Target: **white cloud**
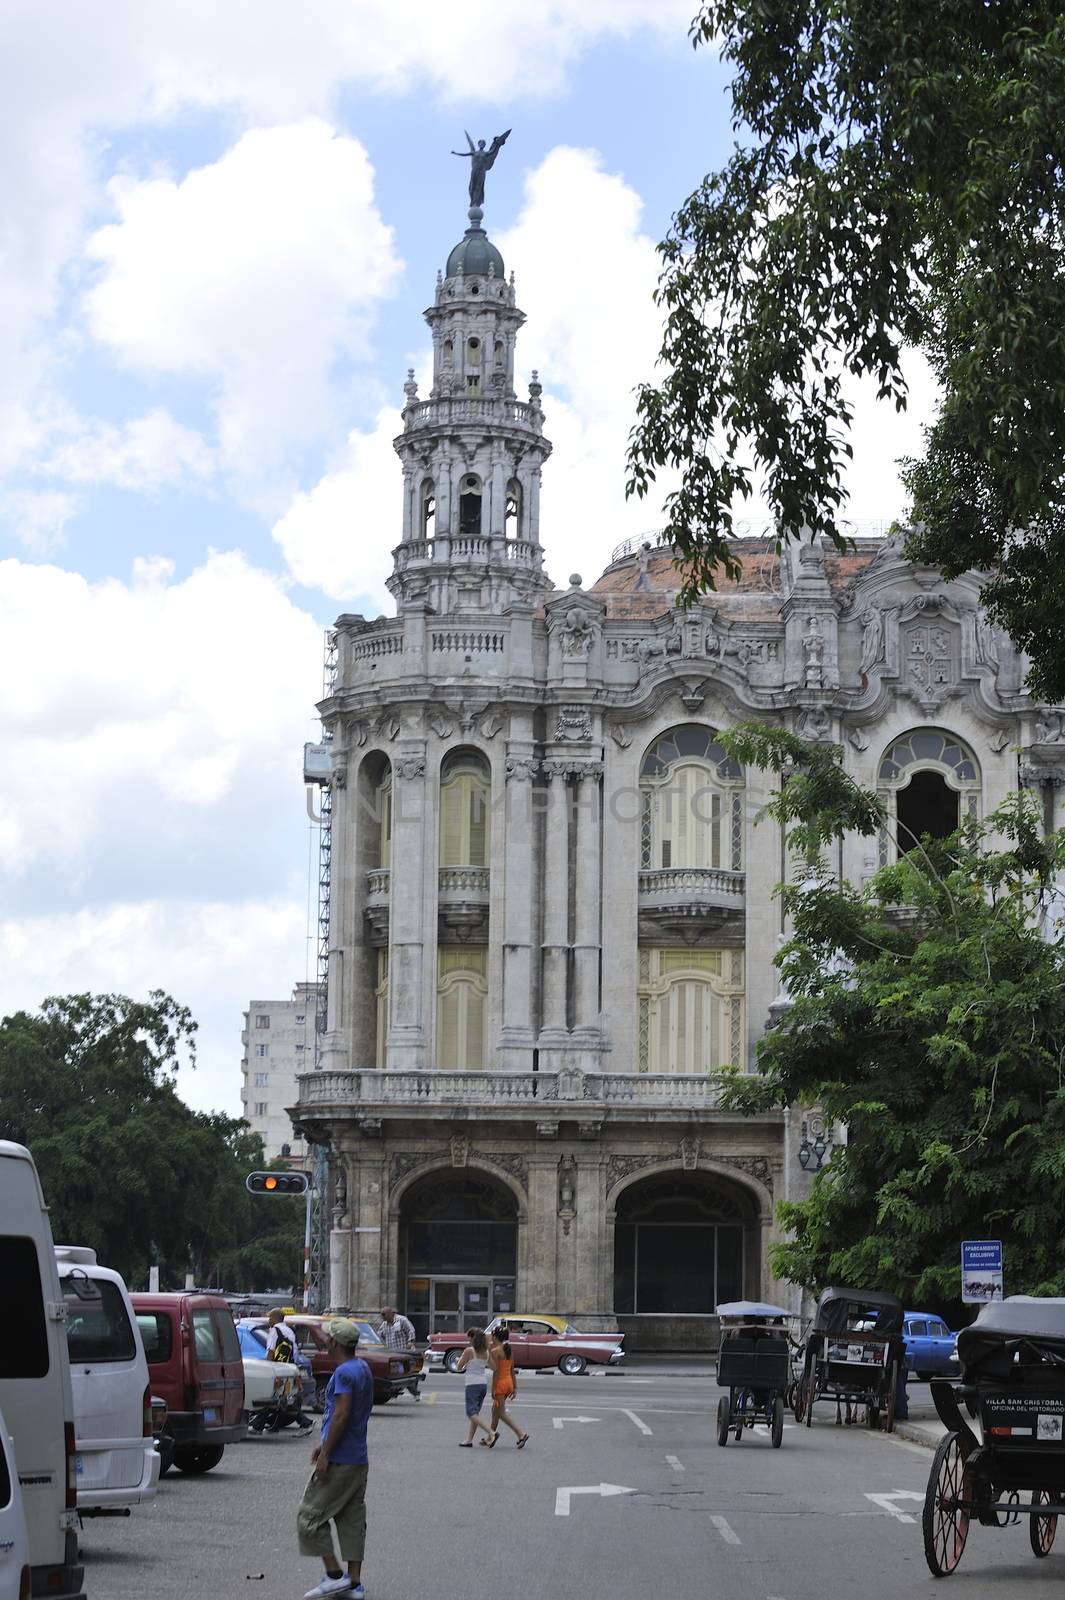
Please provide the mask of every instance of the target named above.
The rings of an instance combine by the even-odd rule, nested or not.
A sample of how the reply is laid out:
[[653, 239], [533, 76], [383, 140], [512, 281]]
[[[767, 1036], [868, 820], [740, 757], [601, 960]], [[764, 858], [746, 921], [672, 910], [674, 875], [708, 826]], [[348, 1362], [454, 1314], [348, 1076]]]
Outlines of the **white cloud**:
[[[557, 146], [527, 178], [523, 208], [513, 228], [497, 239], [509, 270], [515, 270], [519, 303], [529, 316], [517, 345], [521, 370], [539, 369], [544, 388], [545, 427], [555, 451], [545, 470], [541, 507], [541, 538], [555, 583], [564, 583], [574, 567], [590, 585], [608, 563], [614, 545], [659, 523], [662, 482], [658, 498], [634, 503], [624, 497], [626, 444], [635, 416], [634, 388], [652, 377], [661, 338], [661, 317], [652, 299], [660, 268], [652, 239], [640, 229], [642, 199], [621, 176], [605, 172], [598, 152]], [[559, 241], [572, 241], [572, 250], [560, 249]]]
[[152, 989], [162, 988], [189, 1007], [199, 1024], [197, 1069], [179, 1073], [179, 1092], [194, 1106], [240, 1114], [240, 1014], [253, 996], [288, 997], [293, 985], [305, 977], [306, 903], [298, 897], [263, 897], [242, 899], [193, 901], [150, 899], [0, 921], [0, 1016], [18, 1009], [34, 1010], [48, 995], [85, 992], [120, 992], [144, 999]]
[[206, 482], [215, 470], [215, 454], [199, 433], [179, 423], [162, 408], [156, 408], [120, 426], [97, 421], [83, 421], [70, 413], [52, 427], [52, 442], [39, 464], [40, 471], [69, 482], [81, 484], [106, 484], [132, 491], [153, 492], [190, 481]]
[[379, 413], [375, 428], [368, 433], [352, 432], [342, 462], [308, 491], [298, 493], [272, 530], [292, 575], [299, 583], [318, 588], [337, 600], [369, 595], [385, 608], [391, 605], [384, 582], [392, 570], [391, 551], [399, 541], [403, 478], [391, 443], [402, 427], [399, 411], [388, 407]]
[[339, 357], [365, 354], [370, 317], [377, 302], [391, 291], [399, 271], [388, 230], [373, 203], [373, 173], [363, 147], [314, 117], [298, 123], [248, 132], [218, 162], [192, 172], [182, 180], [114, 178], [107, 189], [120, 219], [96, 232], [87, 251], [103, 268], [85, 301], [90, 331], [128, 364], [144, 371], [207, 377], [216, 388], [220, 449], [224, 463], [244, 476], [263, 472], [289, 444], [313, 438], [330, 421], [332, 370]]
[[33, 555], [40, 556], [52, 553], [64, 543], [66, 525], [80, 507], [77, 497], [61, 491], [10, 490], [0, 494], [0, 522], [14, 539]]
[[139, 562], [131, 585], [112, 580], [95, 583], [53, 566], [0, 561], [0, 742], [6, 754], [0, 777], [0, 831], [9, 845], [0, 858], [0, 879], [12, 893], [20, 881], [36, 905], [51, 905], [88, 884], [92, 893], [111, 871], [119, 880], [135, 871], [196, 886], [227, 872], [226, 838], [237, 832], [234, 859], [261, 841], [266, 879], [271, 875], [270, 838], [278, 815], [300, 815], [298, 764], [301, 742], [315, 732], [313, 705], [320, 679], [321, 633], [312, 619], [292, 605], [278, 581], [236, 554], [211, 553], [202, 566], [177, 583], [167, 561]]

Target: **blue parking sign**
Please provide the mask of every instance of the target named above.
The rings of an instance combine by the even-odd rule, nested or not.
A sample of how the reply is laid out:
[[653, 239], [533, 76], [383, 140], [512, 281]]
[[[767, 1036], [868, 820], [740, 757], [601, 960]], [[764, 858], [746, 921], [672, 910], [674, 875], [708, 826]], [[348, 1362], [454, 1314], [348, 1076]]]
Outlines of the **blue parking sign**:
[[1001, 1241], [997, 1240], [962, 1241], [961, 1254], [962, 1302], [972, 1304], [983, 1304], [1003, 1297], [1003, 1257]]

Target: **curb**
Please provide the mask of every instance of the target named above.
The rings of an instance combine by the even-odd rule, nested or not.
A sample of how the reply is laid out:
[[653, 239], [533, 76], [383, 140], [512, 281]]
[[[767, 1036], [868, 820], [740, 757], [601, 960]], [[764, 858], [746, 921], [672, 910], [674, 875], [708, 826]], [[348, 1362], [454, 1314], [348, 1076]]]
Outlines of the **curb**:
[[919, 1422], [900, 1421], [895, 1424], [894, 1433], [901, 1438], [934, 1451], [946, 1432], [941, 1424], [923, 1424]]

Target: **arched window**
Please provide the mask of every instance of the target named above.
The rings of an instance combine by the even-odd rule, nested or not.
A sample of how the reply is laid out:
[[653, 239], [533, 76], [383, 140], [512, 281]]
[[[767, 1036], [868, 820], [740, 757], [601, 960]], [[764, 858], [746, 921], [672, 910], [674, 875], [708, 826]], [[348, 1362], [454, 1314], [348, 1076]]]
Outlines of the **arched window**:
[[421, 537], [427, 540], [432, 539], [435, 535], [436, 502], [434, 484], [431, 479], [427, 479], [422, 482], [421, 493], [421, 512], [420, 517]]
[[641, 948], [639, 959], [638, 1023], [638, 1068], [640, 1072], [702, 1075], [726, 1065], [743, 1066], [745, 1051], [744, 1008], [744, 955], [740, 949], [694, 949], [672, 950]]
[[438, 1068], [455, 1070], [481, 1070], [485, 1064], [485, 1010], [487, 994], [487, 952], [483, 947], [445, 946], [438, 950], [437, 1032], [436, 1056]]
[[518, 479], [512, 479], [507, 483], [504, 528], [505, 536], [510, 539], [522, 538], [522, 488]]
[[480, 339], [476, 336], [470, 336], [466, 342], [466, 391], [469, 396], [478, 396], [481, 392], [482, 357], [482, 348]]
[[382, 1070], [387, 1064], [387, 1046], [389, 995], [389, 953], [387, 948], [382, 948], [377, 951], [377, 982], [375, 990], [376, 1014], [376, 1066]]
[[642, 812], [641, 867], [645, 870], [685, 868], [743, 870], [742, 794], [744, 779], [742, 770], [715, 741], [713, 729], [699, 725], [684, 725], [661, 735], [645, 756], [641, 770]]
[[390, 868], [392, 828], [392, 802], [393, 798], [391, 768], [388, 764], [383, 778], [378, 786], [376, 798], [377, 802], [376, 810], [379, 827], [378, 836], [379, 846], [377, 866], [381, 868]]
[[895, 825], [881, 830], [879, 857], [881, 866], [912, 849], [923, 835], [939, 838], [949, 837], [959, 826], [963, 816], [978, 816], [981, 790], [980, 769], [972, 750], [953, 734], [936, 728], [921, 728], [895, 740], [882, 757], [878, 775], [878, 790]]
[[450, 370], [453, 364], [453, 341], [449, 338], [444, 340], [442, 348], [442, 364], [445, 369]]
[[497, 371], [504, 371], [506, 363], [506, 351], [504, 342], [501, 340], [496, 340], [494, 346], [494, 364]]
[[459, 502], [459, 535], [468, 538], [479, 538], [482, 531], [482, 487], [480, 478], [475, 474], [467, 474], [461, 479]]
[[486, 763], [476, 752], [460, 753], [447, 757], [441, 773], [441, 810], [440, 863], [441, 867], [487, 865], [487, 828], [489, 781]]

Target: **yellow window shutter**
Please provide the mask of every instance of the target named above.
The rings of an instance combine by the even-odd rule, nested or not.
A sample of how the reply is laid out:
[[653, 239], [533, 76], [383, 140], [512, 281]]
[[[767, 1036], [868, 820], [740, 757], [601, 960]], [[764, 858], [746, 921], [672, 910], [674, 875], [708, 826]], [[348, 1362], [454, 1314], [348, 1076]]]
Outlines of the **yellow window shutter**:
[[438, 1000], [437, 1050], [437, 1065], [442, 1068], [454, 1070], [461, 1066], [459, 1055], [459, 1001], [461, 989], [459, 985], [453, 984], [441, 993]]
[[457, 778], [441, 787], [441, 866], [465, 865], [463, 858], [462, 799], [462, 778]]
[[486, 825], [487, 809], [485, 788], [479, 780], [472, 778], [466, 780], [469, 812], [469, 843], [468, 864], [474, 866], [486, 866], [487, 829]]
[[465, 1066], [471, 1070], [479, 1070], [484, 1068], [485, 997], [479, 989], [472, 984], [464, 985], [466, 1005], [466, 1015]]

